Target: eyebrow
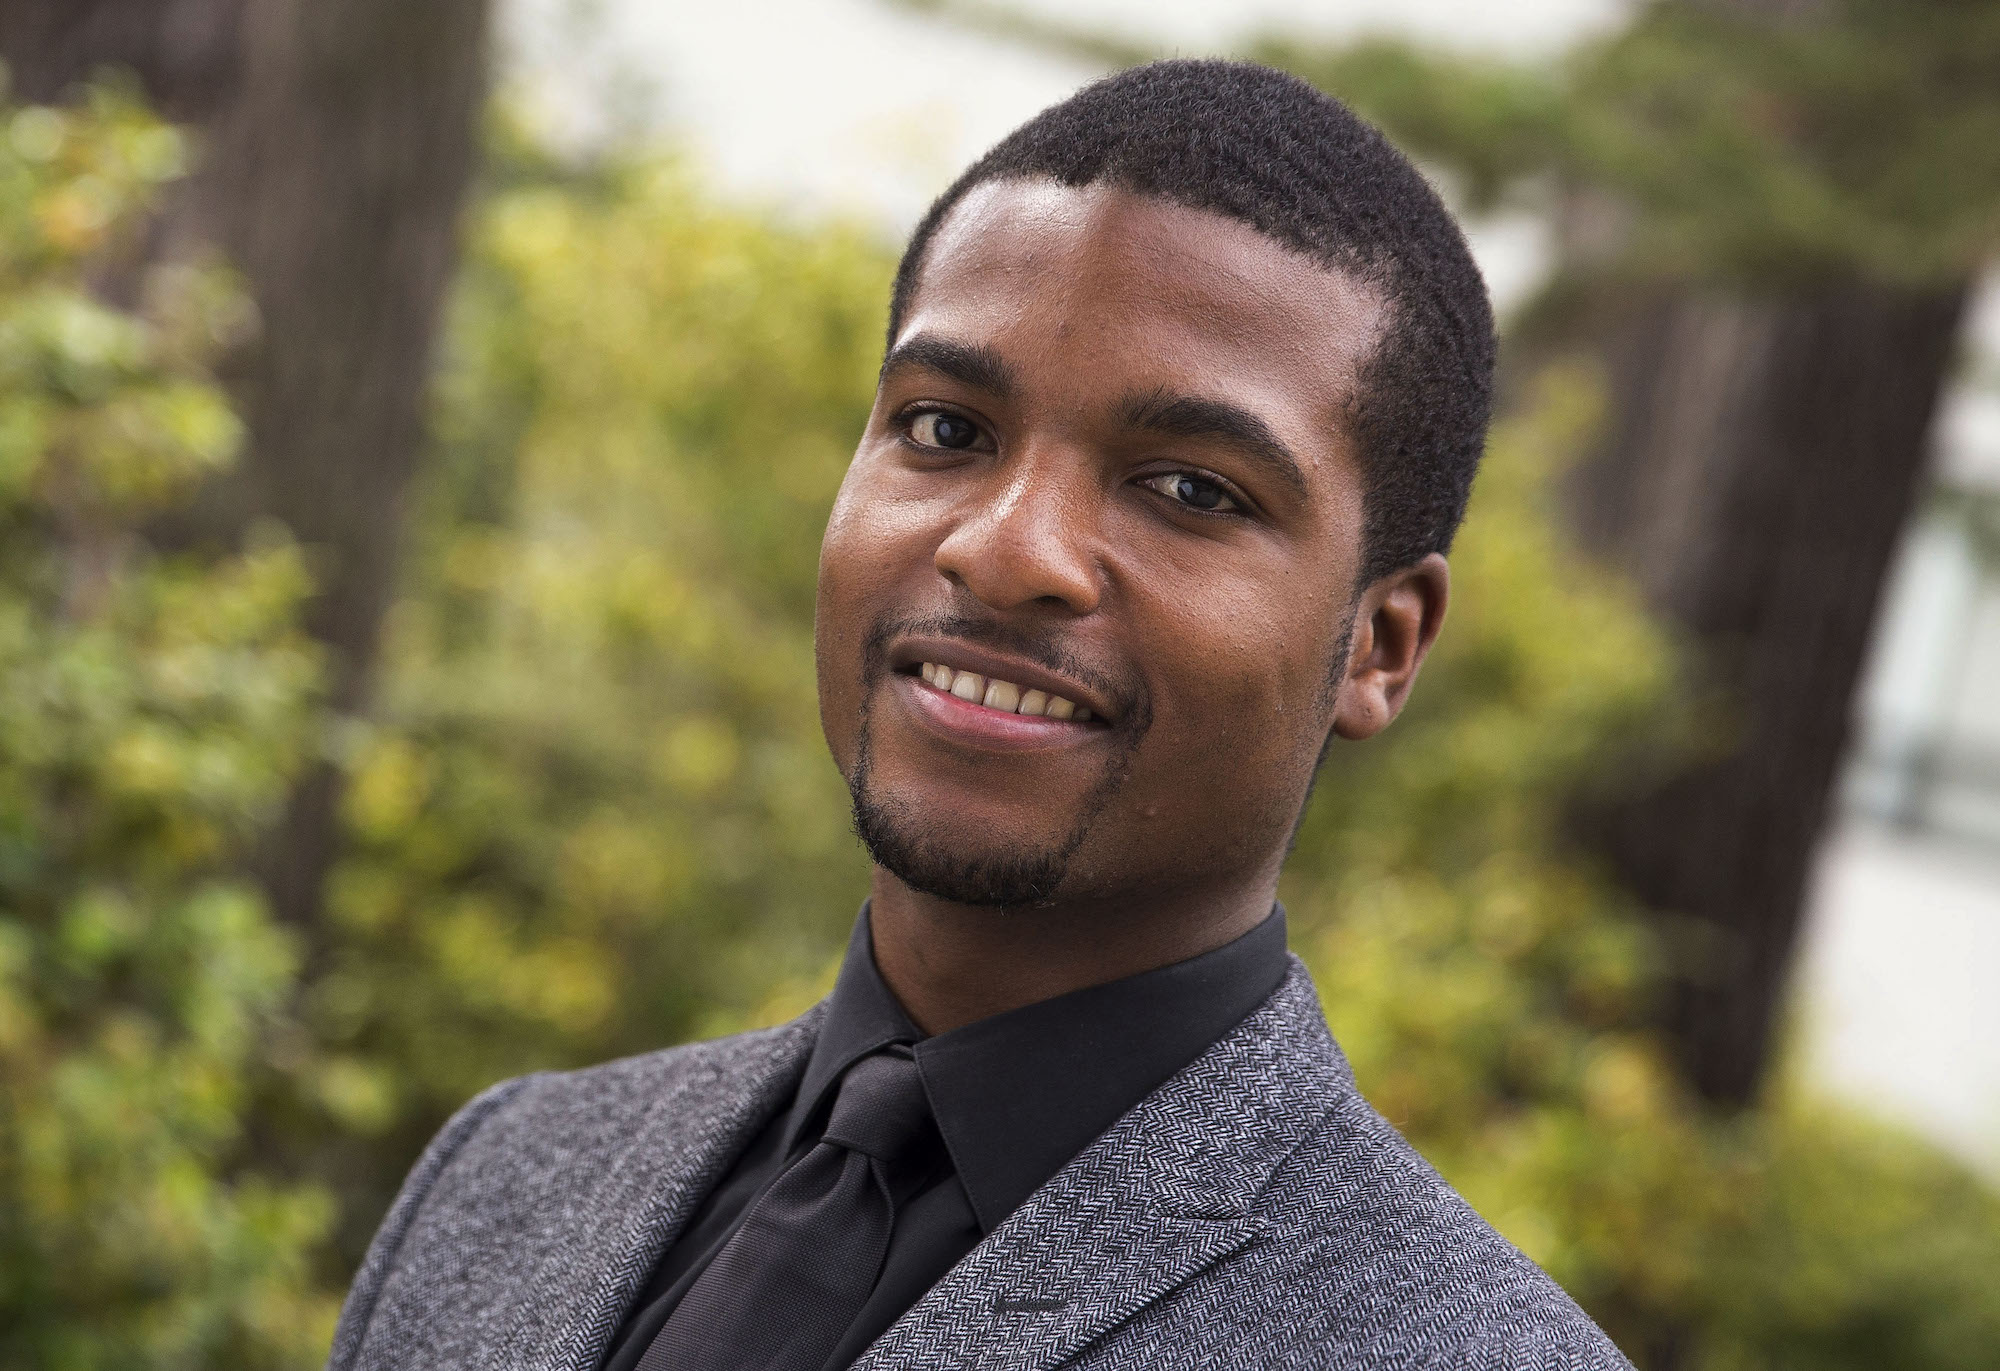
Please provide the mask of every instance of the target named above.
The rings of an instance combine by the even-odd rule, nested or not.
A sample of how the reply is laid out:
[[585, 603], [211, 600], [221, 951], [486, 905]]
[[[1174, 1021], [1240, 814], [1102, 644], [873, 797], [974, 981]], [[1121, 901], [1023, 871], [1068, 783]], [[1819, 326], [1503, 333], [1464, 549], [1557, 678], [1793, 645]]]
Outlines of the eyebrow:
[[1302, 464], [1265, 421], [1251, 411], [1233, 403], [1215, 398], [1176, 394], [1158, 389], [1129, 397], [1122, 408], [1122, 416], [1128, 426], [1168, 436], [1220, 440], [1267, 469], [1303, 503], [1310, 495]]
[[1018, 386], [1014, 371], [995, 349], [988, 346], [963, 342], [931, 334], [919, 333], [896, 345], [885, 357], [878, 377], [886, 378], [892, 371], [908, 366], [921, 367], [971, 387], [985, 391], [998, 399], [1010, 398]]

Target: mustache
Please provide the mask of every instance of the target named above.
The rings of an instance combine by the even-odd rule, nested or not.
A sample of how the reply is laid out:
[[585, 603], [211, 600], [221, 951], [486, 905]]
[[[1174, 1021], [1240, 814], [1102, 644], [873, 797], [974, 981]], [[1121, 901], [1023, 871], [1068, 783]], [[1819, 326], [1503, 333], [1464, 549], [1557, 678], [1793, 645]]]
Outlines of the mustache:
[[919, 636], [957, 639], [1021, 657], [1044, 669], [1086, 685], [1116, 707], [1118, 717], [1132, 731], [1142, 731], [1151, 714], [1145, 689], [1136, 678], [1121, 679], [1091, 665], [1067, 646], [1059, 629], [1023, 626], [959, 611], [947, 611], [923, 616], [883, 616], [872, 626], [864, 647], [864, 677], [871, 689], [886, 674], [888, 645], [899, 636]]

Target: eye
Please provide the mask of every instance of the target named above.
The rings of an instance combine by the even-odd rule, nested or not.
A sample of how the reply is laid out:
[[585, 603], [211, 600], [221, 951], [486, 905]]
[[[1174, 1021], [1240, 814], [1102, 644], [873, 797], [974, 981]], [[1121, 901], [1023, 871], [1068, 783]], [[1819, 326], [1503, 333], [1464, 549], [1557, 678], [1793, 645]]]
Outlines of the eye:
[[981, 431], [977, 425], [962, 416], [946, 411], [926, 411], [915, 415], [909, 422], [909, 432], [912, 440], [922, 445], [950, 450], [964, 450], [972, 448], [980, 439]]
[[1174, 472], [1143, 478], [1141, 484], [1186, 507], [1205, 512], [1237, 512], [1243, 507], [1220, 483], [1208, 478], [1188, 472]]

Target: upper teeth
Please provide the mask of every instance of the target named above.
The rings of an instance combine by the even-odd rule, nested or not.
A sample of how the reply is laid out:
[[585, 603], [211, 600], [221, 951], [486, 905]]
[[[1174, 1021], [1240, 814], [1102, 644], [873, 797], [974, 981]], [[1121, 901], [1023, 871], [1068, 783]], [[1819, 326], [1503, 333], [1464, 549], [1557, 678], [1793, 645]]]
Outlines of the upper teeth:
[[926, 682], [961, 699], [1001, 711], [1082, 722], [1092, 718], [1090, 710], [1060, 696], [1051, 696], [1038, 689], [1023, 689], [1014, 683], [966, 671], [957, 671], [941, 664], [926, 662], [921, 665], [921, 675]]

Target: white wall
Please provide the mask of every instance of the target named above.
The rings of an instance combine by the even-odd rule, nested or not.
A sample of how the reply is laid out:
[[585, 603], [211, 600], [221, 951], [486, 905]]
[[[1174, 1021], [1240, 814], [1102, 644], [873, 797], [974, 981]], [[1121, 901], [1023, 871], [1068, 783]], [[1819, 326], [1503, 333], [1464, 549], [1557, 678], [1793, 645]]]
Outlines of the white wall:
[[1814, 899], [1798, 972], [1798, 1067], [1809, 1081], [1881, 1117], [1911, 1125], [2000, 1178], [2000, 992], [2000, 852], [1851, 823], [1838, 827], [1821, 851]]

